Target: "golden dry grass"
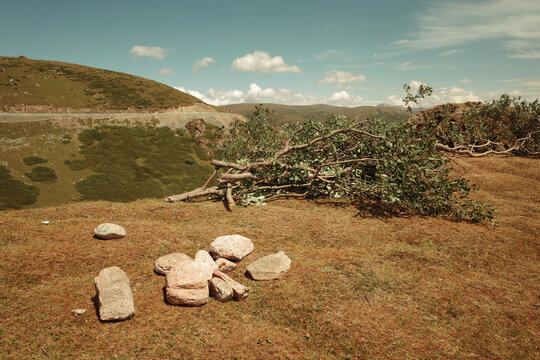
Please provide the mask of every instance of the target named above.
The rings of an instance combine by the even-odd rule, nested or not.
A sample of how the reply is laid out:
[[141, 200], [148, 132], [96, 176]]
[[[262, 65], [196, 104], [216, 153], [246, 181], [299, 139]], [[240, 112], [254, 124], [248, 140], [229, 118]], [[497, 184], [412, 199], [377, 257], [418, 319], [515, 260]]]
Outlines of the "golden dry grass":
[[[8, 359], [36, 358], [129, 359], [237, 358], [242, 359], [304, 358], [313, 359], [369, 358], [376, 359], [538, 359], [540, 331], [539, 241], [540, 237], [540, 168], [538, 160], [514, 158], [455, 159], [455, 170], [483, 187], [478, 197], [499, 209], [498, 225], [462, 223], [426, 217], [385, 217], [352, 207], [294, 201], [275, 202], [266, 207], [237, 208], [229, 214], [220, 203], [167, 204], [152, 199], [125, 204], [101, 202], [82, 203], [55, 207], [5, 212], [0, 219], [0, 357]], [[241, 262], [231, 276], [252, 288], [249, 298], [240, 302], [220, 303], [212, 299], [205, 307], [189, 308], [168, 305], [163, 299], [164, 278], [153, 273], [154, 259], [175, 250], [192, 255], [199, 249], [206, 249], [216, 236], [235, 233], [251, 237], [256, 251]], [[102, 268], [114, 265], [121, 267], [131, 279], [137, 314], [129, 321], [113, 323], [100, 323], [93, 306], [93, 279]], [[261, 256], [282, 249], [292, 260], [292, 268], [281, 281], [255, 282], [243, 277], [247, 264]], [[92, 237], [92, 229], [101, 222], [115, 222], [127, 228], [127, 238], [103, 242]], [[85, 315], [73, 316], [71, 309], [87, 308]], [[51, 225], [42, 225], [40, 220], [49, 220]]]

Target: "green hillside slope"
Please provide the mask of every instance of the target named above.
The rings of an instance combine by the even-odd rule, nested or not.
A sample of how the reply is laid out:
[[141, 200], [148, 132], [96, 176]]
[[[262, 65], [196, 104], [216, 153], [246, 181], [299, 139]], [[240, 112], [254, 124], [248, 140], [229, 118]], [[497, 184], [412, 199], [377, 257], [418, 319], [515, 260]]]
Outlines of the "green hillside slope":
[[[338, 115], [344, 115], [353, 118], [363, 120], [369, 118], [381, 118], [386, 121], [391, 122], [409, 120], [410, 114], [404, 110], [397, 108], [386, 106], [363, 106], [350, 108], [328, 105], [310, 105], [304, 106], [273, 104], [262, 104], [273, 111], [278, 123], [291, 122], [303, 122], [311, 120], [325, 120], [333, 114]], [[257, 104], [249, 103], [243, 104], [234, 104], [218, 107], [222, 109], [229, 109], [231, 112], [240, 114], [250, 118]]]
[[117, 111], [146, 112], [159, 111], [165, 109], [202, 103], [199, 99], [158, 82], [135, 76], [117, 72], [73, 64], [60, 62], [28, 59], [24, 57], [0, 57], [0, 112], [112, 112]]

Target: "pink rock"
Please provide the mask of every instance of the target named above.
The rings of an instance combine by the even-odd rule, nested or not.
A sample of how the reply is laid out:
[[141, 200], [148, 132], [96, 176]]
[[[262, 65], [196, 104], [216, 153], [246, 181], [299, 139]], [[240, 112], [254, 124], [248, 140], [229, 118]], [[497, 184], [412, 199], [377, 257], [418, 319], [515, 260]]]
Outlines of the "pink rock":
[[179, 266], [186, 263], [193, 262], [193, 259], [187, 255], [182, 253], [171, 253], [158, 258], [155, 262], [154, 270], [159, 274], [166, 275], [170, 270], [172, 266]]
[[211, 256], [207, 251], [203, 250], [200, 250], [196, 253], [195, 258], [195, 262], [198, 262], [204, 264], [208, 266], [213, 270], [218, 269], [218, 267]]
[[179, 266], [173, 266], [167, 274], [166, 279], [166, 284], [167, 288], [178, 289], [193, 289], [206, 287], [208, 286], [208, 282], [212, 277], [212, 268], [205, 264], [193, 261], [192, 262], [183, 264]]
[[213, 271], [214, 276], [221, 279], [225, 282], [232, 288], [234, 292], [234, 296], [236, 300], [241, 300], [247, 298], [248, 295], [250, 290], [249, 287], [247, 287], [239, 283], [231, 278], [227, 275], [218, 270], [214, 270], [214, 273]]
[[220, 258], [214, 261], [217, 266], [218, 270], [219, 270], [224, 273], [227, 273], [232, 271], [236, 268], [236, 264], [228, 260], [223, 258]]
[[191, 289], [180, 289], [166, 288], [166, 299], [170, 304], [175, 305], [200, 306], [204, 305], [208, 302], [209, 294], [209, 290], [208, 286], [204, 286], [206, 287]]
[[210, 246], [210, 252], [214, 258], [224, 258], [236, 261], [240, 260], [252, 252], [254, 248], [253, 244], [249, 238], [239, 235], [229, 235], [225, 236], [221, 236], [215, 239]]
[[290, 268], [291, 260], [282, 250], [277, 253], [265, 256], [257, 260], [252, 263], [247, 267], [247, 271], [251, 278], [255, 280], [272, 280], [281, 278]]

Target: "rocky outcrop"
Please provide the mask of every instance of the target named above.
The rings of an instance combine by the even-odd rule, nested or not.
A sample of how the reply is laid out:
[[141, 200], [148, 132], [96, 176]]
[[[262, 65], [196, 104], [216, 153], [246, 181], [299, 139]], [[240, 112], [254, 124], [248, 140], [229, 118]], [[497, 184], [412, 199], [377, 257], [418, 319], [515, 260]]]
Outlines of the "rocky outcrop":
[[155, 265], [154, 268], [155, 272], [159, 274], [166, 275], [170, 270], [174, 266], [180, 266], [186, 263], [193, 262], [193, 259], [189, 256], [185, 254], [181, 253], [172, 253], [163, 256], [159, 258], [155, 261]]
[[230, 260], [237, 261], [241, 260], [252, 252], [254, 248], [253, 244], [249, 238], [239, 235], [229, 235], [225, 236], [221, 236], [217, 238], [211, 243], [210, 248], [210, 252], [214, 258], [224, 258]]
[[247, 272], [253, 280], [272, 280], [281, 278], [290, 268], [291, 260], [282, 250], [277, 253], [265, 256], [257, 260], [250, 264], [247, 268]]
[[96, 227], [94, 231], [95, 236], [101, 239], [105, 240], [114, 239], [118, 239], [122, 238], [126, 236], [126, 230], [122, 226], [110, 223], [103, 223]]
[[113, 266], [101, 270], [99, 274], [95, 279], [96, 296], [98, 301], [99, 311], [99, 316], [102, 321], [123, 320], [131, 318], [135, 313], [133, 298], [130, 281], [126, 273], [117, 266]]

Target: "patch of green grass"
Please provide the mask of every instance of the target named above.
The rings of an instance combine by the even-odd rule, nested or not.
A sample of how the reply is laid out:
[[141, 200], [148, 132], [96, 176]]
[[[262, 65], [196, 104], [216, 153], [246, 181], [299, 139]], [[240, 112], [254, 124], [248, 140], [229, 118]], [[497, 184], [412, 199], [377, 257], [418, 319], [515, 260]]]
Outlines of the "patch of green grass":
[[38, 182], [51, 183], [56, 181], [58, 177], [57, 176], [54, 170], [50, 168], [42, 166], [35, 166], [30, 173], [25, 173], [25, 174], [31, 181]]
[[130, 201], [143, 198], [156, 198], [190, 190], [202, 184], [213, 170], [209, 164], [200, 162], [204, 150], [189, 137], [182, 136], [165, 127], [142, 127], [105, 126], [82, 131], [79, 135], [79, 140], [84, 144], [79, 151], [85, 156], [85, 160], [66, 160], [64, 163], [74, 170], [83, 166], [88, 166], [96, 173], [76, 183], [75, 187], [82, 195], [81, 199], [86, 200]]
[[40, 192], [38, 187], [26, 184], [22, 181], [16, 180], [10, 175], [10, 171], [4, 166], [0, 164], [0, 210], [13, 209], [18, 209], [22, 207], [22, 205], [27, 205], [35, 203]]
[[71, 135], [67, 134], [63, 136], [62, 142], [63, 144], [67, 144], [71, 143], [72, 138]]
[[30, 156], [23, 158], [23, 162], [27, 165], [31, 165], [47, 163], [48, 161], [48, 159], [43, 158], [36, 156]]

